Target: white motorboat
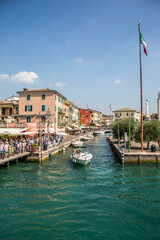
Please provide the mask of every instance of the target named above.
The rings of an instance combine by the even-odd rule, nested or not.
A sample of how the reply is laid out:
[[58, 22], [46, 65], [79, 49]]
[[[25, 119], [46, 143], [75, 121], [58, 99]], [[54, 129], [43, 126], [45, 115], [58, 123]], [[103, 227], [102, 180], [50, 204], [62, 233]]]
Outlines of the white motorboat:
[[82, 141], [88, 141], [92, 139], [87, 136], [81, 136], [80, 139]]
[[100, 131], [96, 131], [92, 134], [95, 136], [100, 135], [102, 133]]
[[72, 142], [72, 146], [77, 148], [78, 147], [82, 147], [83, 146], [83, 142], [79, 140], [74, 141]]
[[70, 159], [71, 157], [73, 163], [76, 163], [81, 165], [85, 165], [89, 163], [90, 163], [91, 160], [93, 156], [91, 155], [93, 154], [86, 152], [88, 151], [83, 151], [79, 149], [80, 150], [75, 150], [75, 148], [70, 156]]
[[98, 130], [99, 131], [95, 131], [93, 134], [94, 136], [98, 135], [103, 134], [106, 132], [102, 130]]
[[89, 134], [88, 136], [87, 134], [87, 138], [92, 139], [94, 138], [93, 134]]

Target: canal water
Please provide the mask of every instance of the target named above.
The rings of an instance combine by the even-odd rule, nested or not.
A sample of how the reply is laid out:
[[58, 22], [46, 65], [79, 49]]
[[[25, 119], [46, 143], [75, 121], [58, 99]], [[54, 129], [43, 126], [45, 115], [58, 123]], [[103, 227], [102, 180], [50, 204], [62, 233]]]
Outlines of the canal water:
[[87, 144], [87, 148], [93, 154], [93, 158], [90, 164], [84, 167], [73, 164], [69, 158], [72, 148], [67, 148], [65, 154], [62, 153], [50, 158], [42, 164], [32, 163], [20, 163], [17, 165], [13, 164], [8, 168], [0, 168], [0, 239], [65, 239], [88, 240], [101, 239], [126, 240], [131, 239], [160, 240], [160, 166], [155, 164], [127, 164], [123, 166], [120, 164], [105, 139], [105, 135], [94, 137], [94, 140]]

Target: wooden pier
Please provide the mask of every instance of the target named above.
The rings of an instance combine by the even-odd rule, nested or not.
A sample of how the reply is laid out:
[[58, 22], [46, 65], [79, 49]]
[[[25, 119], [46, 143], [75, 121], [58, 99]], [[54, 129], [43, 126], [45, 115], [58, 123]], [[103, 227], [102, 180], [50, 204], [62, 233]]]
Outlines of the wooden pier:
[[114, 139], [107, 137], [106, 140], [107, 140], [109, 144], [112, 148], [115, 154], [120, 160], [122, 164], [127, 163], [160, 163], [160, 151], [153, 152], [146, 150], [142, 152], [141, 152], [139, 148], [132, 150], [132, 148], [130, 152], [128, 152], [128, 149], [124, 150], [124, 143], [121, 143], [119, 147], [118, 144], [118, 142]]
[[10, 163], [11, 162], [16, 162], [16, 164], [19, 160], [20, 159], [27, 158], [30, 154], [30, 152], [25, 152], [23, 153], [17, 154], [13, 156], [7, 157], [9, 158], [0, 159], [0, 165], [5, 165], [5, 163], [8, 167]]

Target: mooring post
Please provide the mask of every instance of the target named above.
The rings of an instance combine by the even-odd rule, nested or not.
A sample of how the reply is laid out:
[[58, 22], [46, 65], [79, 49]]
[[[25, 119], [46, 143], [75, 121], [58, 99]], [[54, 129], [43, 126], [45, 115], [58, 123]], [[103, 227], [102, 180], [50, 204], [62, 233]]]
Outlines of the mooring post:
[[39, 146], [39, 162], [41, 162], [41, 146]]
[[122, 148], [122, 164], [124, 164], [124, 148]]

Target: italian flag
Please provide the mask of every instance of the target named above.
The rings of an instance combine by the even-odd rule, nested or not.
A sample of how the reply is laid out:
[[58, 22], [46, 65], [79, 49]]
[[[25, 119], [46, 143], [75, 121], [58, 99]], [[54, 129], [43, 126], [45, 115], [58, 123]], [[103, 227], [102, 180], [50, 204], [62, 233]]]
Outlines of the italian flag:
[[140, 31], [140, 39], [141, 43], [143, 46], [144, 52], [146, 55], [147, 57], [147, 50], [146, 49], [147, 45]]
[[111, 110], [112, 110], [112, 106], [111, 103], [109, 107], [110, 109]]

